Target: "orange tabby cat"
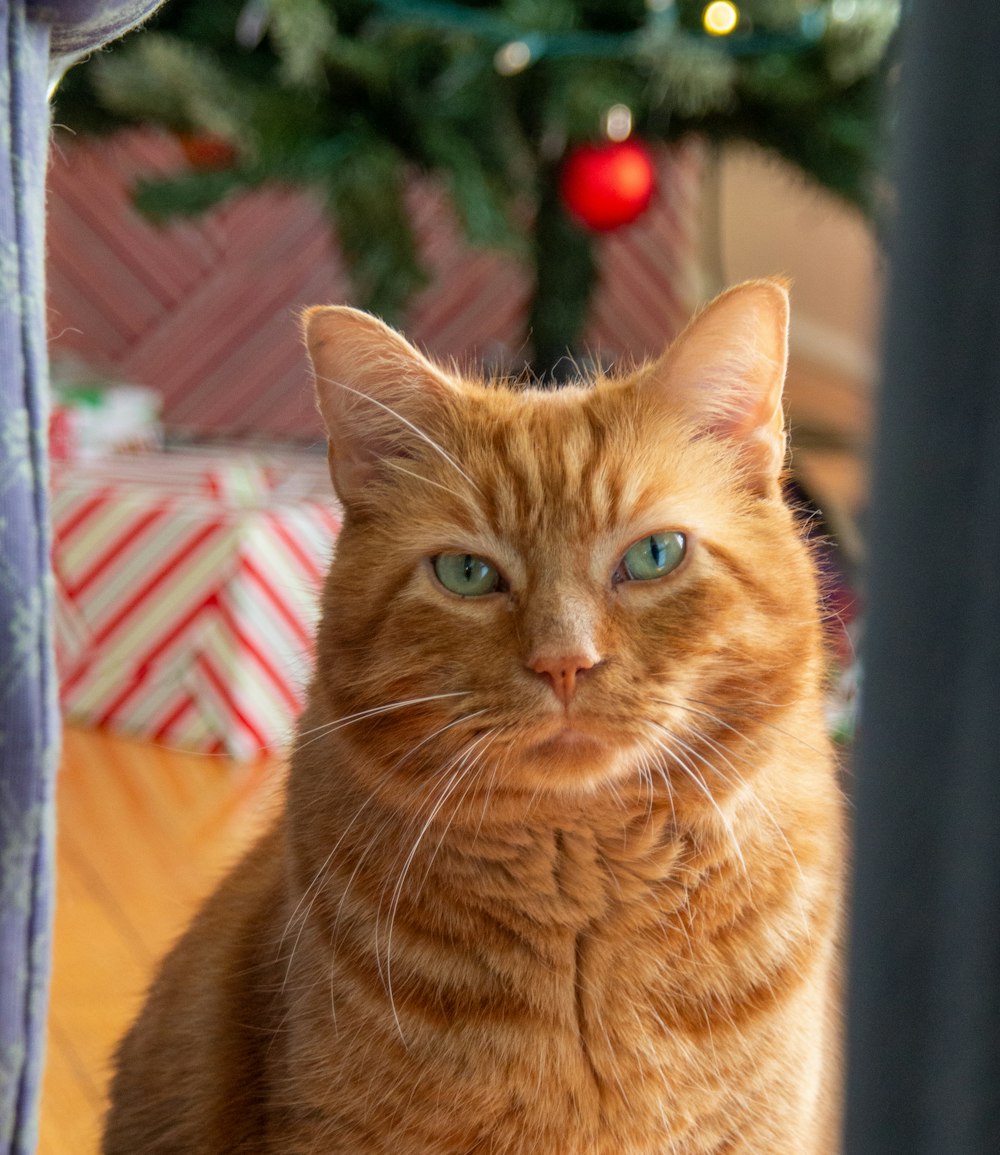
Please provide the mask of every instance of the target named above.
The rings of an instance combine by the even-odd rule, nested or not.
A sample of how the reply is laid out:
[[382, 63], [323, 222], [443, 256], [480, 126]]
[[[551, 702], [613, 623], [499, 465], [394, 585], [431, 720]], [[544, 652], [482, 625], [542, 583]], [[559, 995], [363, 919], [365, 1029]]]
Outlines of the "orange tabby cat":
[[823, 725], [821, 632], [813, 567], [778, 487], [786, 448], [780, 399], [786, 362], [787, 292], [779, 281], [756, 281], [727, 292], [701, 313], [660, 360], [629, 375], [549, 391], [469, 381], [433, 365], [378, 320], [344, 307], [308, 311], [307, 339], [329, 436], [331, 473], [346, 514], [324, 598], [317, 671], [291, 766], [287, 805], [276, 827], [225, 881], [163, 965], [142, 1015], [121, 1046], [103, 1151], [108, 1155], [715, 1155], [829, 1155], [837, 1149], [838, 1037], [836, 938], [841, 897], [841, 804]]

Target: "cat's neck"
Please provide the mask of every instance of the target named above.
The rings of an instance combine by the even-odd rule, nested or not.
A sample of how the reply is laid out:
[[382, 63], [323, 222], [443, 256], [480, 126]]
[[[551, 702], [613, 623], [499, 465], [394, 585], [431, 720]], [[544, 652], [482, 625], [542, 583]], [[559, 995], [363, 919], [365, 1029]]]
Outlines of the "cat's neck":
[[[828, 771], [804, 757], [791, 778], [759, 760], [751, 783], [700, 809], [624, 782], [588, 794], [495, 800], [487, 810], [419, 815], [402, 811], [364, 786], [366, 769], [335, 734], [295, 760], [287, 818], [288, 878], [286, 942], [310, 943], [314, 950], [291, 949], [289, 982], [320, 991], [315, 1013], [326, 1013], [331, 999], [349, 999], [354, 987], [387, 995], [380, 1012], [388, 1037], [421, 1038], [436, 1024], [491, 1021], [545, 1023], [545, 1038], [568, 1030], [584, 1069], [617, 1071], [624, 1061], [620, 1047], [602, 1060], [603, 1023], [620, 1021], [627, 1008], [650, 1005], [652, 1017], [640, 1037], [666, 1029], [700, 1039], [706, 1018], [730, 1021], [750, 1013], [801, 969], [810, 944], [835, 918], [834, 866], [839, 802]], [[733, 970], [731, 960], [752, 945], [752, 964]], [[662, 1061], [673, 1073], [684, 1054], [670, 1055]], [[432, 1029], [426, 1045], [438, 1045]]]
[[[647, 908], [662, 917], [687, 904], [709, 881], [716, 890], [724, 886], [734, 910], [753, 903], [748, 862], [752, 859], [757, 886], [770, 868], [783, 875], [798, 853], [785, 831], [796, 830], [794, 789], [772, 790], [767, 767], [758, 761], [752, 781], [713, 781], [709, 800], [704, 778], [694, 784], [686, 778], [671, 790], [666, 777], [636, 776], [589, 791], [523, 795], [497, 790], [427, 793], [408, 808], [399, 804], [398, 790], [371, 791], [369, 783], [385, 780], [385, 768], [370, 763], [341, 736], [331, 735], [298, 762], [290, 790], [289, 833], [304, 884], [324, 869], [398, 908], [435, 899], [517, 918], [518, 910], [531, 922], [587, 926], [615, 909]], [[316, 805], [316, 782], [326, 781], [324, 804]]]

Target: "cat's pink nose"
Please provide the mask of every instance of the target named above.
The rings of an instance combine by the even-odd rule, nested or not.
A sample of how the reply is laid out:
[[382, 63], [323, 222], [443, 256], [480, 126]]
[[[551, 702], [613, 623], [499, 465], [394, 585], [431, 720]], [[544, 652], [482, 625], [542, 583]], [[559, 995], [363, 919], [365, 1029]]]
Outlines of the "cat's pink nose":
[[530, 663], [530, 668], [537, 673], [548, 678], [556, 695], [563, 704], [568, 706], [575, 693], [578, 675], [598, 664], [596, 659], [583, 655], [574, 655], [549, 657], [545, 656], [537, 658]]

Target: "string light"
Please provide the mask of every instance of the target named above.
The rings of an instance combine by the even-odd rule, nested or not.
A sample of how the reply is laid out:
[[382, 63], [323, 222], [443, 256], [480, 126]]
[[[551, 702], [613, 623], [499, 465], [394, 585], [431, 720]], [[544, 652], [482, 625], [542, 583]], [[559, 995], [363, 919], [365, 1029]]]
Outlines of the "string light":
[[[679, 0], [642, 0], [647, 14], [644, 28], [618, 32], [597, 31], [580, 28], [542, 33], [524, 32], [517, 22], [490, 8], [473, 7], [451, 0], [371, 0], [387, 21], [473, 36], [494, 48], [493, 61], [496, 72], [510, 77], [546, 59], [640, 59], [648, 56], [650, 33], [677, 35], [679, 43], [691, 38], [679, 29]], [[870, 4], [900, 5], [901, 0], [796, 0], [801, 16], [799, 29], [753, 31], [751, 20], [734, 0], [700, 2], [702, 29], [735, 57], [749, 59], [808, 49], [820, 41], [829, 21], [851, 23]], [[248, 0], [248, 4], [264, 4], [267, 0]], [[742, 35], [732, 36], [739, 26]]]
[[705, 29], [711, 36], [725, 36], [731, 34], [737, 27], [740, 17], [739, 8], [730, 0], [714, 0], [705, 7], [702, 16], [702, 22]]
[[532, 51], [530, 45], [522, 40], [514, 40], [502, 45], [496, 52], [494, 56], [494, 67], [499, 74], [505, 76], [513, 76], [523, 71], [532, 61]]
[[626, 140], [631, 134], [633, 126], [633, 118], [631, 109], [625, 104], [615, 104], [608, 109], [605, 115], [604, 122], [605, 133], [610, 140], [620, 142]]

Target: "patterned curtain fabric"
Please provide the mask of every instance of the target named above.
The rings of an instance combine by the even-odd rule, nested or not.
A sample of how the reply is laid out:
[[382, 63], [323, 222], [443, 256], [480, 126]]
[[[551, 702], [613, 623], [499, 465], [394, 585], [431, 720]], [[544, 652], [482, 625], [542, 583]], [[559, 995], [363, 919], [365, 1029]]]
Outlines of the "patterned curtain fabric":
[[44, 319], [44, 191], [48, 119], [46, 96], [52, 57], [80, 51], [128, 28], [157, 6], [155, 2], [100, 3], [95, 0], [72, 0], [66, 3], [32, 3], [28, 0], [0, 0], [0, 255], [0, 1155], [32, 1155], [36, 1145], [36, 1104], [43, 1055], [52, 895], [53, 781], [57, 758], [59, 729], [51, 639], [51, 596], [47, 499], [47, 366]]
[[90, 50], [116, 37], [142, 21], [160, 4], [163, 0], [27, 0], [25, 5], [11, 4], [10, 7], [26, 7], [28, 19], [36, 25], [48, 28], [50, 53], [56, 57]]
[[44, 176], [47, 117], [44, 106], [49, 61], [47, 30], [27, 23], [23, 4], [3, 4], [0, 28], [5, 56], [0, 83], [0, 460], [0, 796], [0, 1151], [26, 1155], [34, 1150], [34, 1104], [41, 1066], [48, 963], [51, 890], [52, 782], [59, 737], [51, 662], [44, 444], [46, 367], [43, 295], [43, 240]]

